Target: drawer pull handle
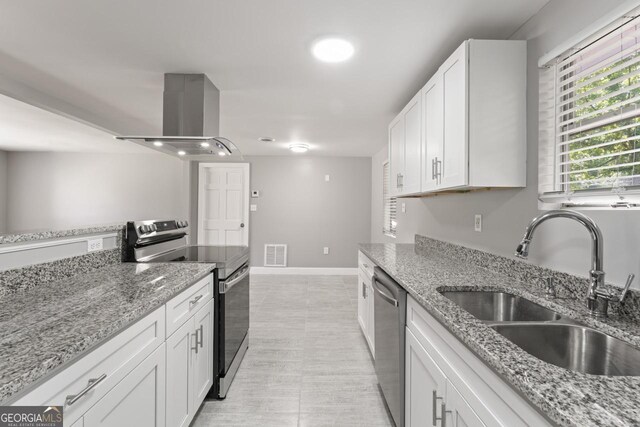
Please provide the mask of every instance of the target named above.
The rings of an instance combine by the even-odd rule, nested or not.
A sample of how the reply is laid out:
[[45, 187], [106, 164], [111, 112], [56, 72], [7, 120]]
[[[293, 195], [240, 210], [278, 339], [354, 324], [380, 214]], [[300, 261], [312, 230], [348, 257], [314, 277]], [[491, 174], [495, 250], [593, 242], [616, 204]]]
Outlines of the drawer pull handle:
[[203, 295], [202, 294], [195, 297], [195, 298], [190, 301], [189, 302], [189, 308], [191, 308], [196, 304], [198, 303], [201, 298], [202, 300]]
[[103, 374], [97, 378], [89, 379], [86, 387], [77, 394], [75, 395], [68, 395], [65, 400], [66, 406], [71, 406], [95, 387], [107, 377], [107, 374]]

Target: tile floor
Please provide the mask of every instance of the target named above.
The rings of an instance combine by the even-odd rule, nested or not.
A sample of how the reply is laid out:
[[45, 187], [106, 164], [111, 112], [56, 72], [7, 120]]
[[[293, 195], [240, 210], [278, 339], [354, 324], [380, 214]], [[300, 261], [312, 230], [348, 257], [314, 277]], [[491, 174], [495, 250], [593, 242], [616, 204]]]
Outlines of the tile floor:
[[392, 426], [379, 390], [371, 357], [357, 321], [357, 276], [252, 276], [250, 341], [249, 349], [225, 400], [205, 402], [192, 425], [197, 427], [217, 426]]

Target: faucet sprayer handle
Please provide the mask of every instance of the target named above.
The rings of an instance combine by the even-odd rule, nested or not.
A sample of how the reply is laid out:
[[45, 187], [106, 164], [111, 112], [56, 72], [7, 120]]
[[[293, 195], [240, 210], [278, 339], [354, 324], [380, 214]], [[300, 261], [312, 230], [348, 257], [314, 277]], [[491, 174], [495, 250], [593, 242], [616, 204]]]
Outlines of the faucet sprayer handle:
[[626, 297], [630, 287], [635, 277], [635, 274], [630, 274], [628, 277], [624, 287], [619, 294], [615, 294], [611, 292], [605, 290], [597, 289], [596, 293], [598, 297], [603, 298], [607, 300], [616, 302], [623, 303]]
[[636, 275], [632, 274], [631, 273], [628, 277], [624, 287], [619, 297], [619, 303], [623, 303], [625, 299], [629, 289]]

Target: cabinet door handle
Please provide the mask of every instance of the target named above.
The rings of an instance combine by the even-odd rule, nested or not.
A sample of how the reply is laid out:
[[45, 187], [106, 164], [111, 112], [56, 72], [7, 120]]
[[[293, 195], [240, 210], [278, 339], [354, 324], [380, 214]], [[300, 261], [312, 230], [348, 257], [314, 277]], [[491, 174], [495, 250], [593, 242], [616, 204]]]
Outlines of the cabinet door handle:
[[75, 395], [70, 395], [66, 396], [65, 402], [67, 406], [71, 406], [95, 387], [107, 377], [107, 374], [103, 374], [97, 378], [89, 379], [86, 387], [77, 394]]
[[198, 353], [199, 344], [198, 339], [198, 331], [197, 329], [193, 335], [194, 339], [195, 337], [195, 342], [194, 346], [191, 347], [191, 350], [194, 350], [197, 355]]
[[441, 427], [446, 427], [447, 414], [451, 413], [453, 411], [447, 411], [446, 408], [446, 403], [443, 402], [441, 405]]
[[432, 160], [432, 180], [435, 180], [436, 178], [436, 160], [435, 156]]
[[440, 417], [437, 416], [438, 400], [445, 400], [441, 397], [437, 396], [437, 391], [433, 389], [432, 396], [432, 425], [435, 427], [437, 426], [437, 421], [441, 420], [441, 427], [445, 427], [446, 423], [446, 417], [445, 413], [446, 407], [444, 401], [442, 404], [442, 416]]
[[[199, 329], [200, 330], [196, 331], [196, 343], [198, 346], [198, 342], [201, 349], [203, 346], [203, 325], [201, 324]], [[199, 333], [199, 342], [198, 339], [198, 331]]]
[[189, 308], [191, 309], [194, 305], [198, 303], [199, 300], [202, 299], [203, 295], [201, 294], [200, 294], [193, 299], [189, 301]]
[[442, 174], [442, 160], [438, 160], [436, 157], [436, 171], [438, 182], [436, 183], [441, 184]]

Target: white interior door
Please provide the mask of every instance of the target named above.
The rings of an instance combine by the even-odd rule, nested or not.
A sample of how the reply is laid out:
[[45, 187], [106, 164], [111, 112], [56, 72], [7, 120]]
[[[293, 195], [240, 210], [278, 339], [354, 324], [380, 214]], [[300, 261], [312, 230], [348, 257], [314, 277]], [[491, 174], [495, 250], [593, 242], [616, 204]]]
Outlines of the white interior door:
[[249, 225], [249, 163], [201, 163], [199, 167], [198, 227], [198, 245], [248, 245]]

